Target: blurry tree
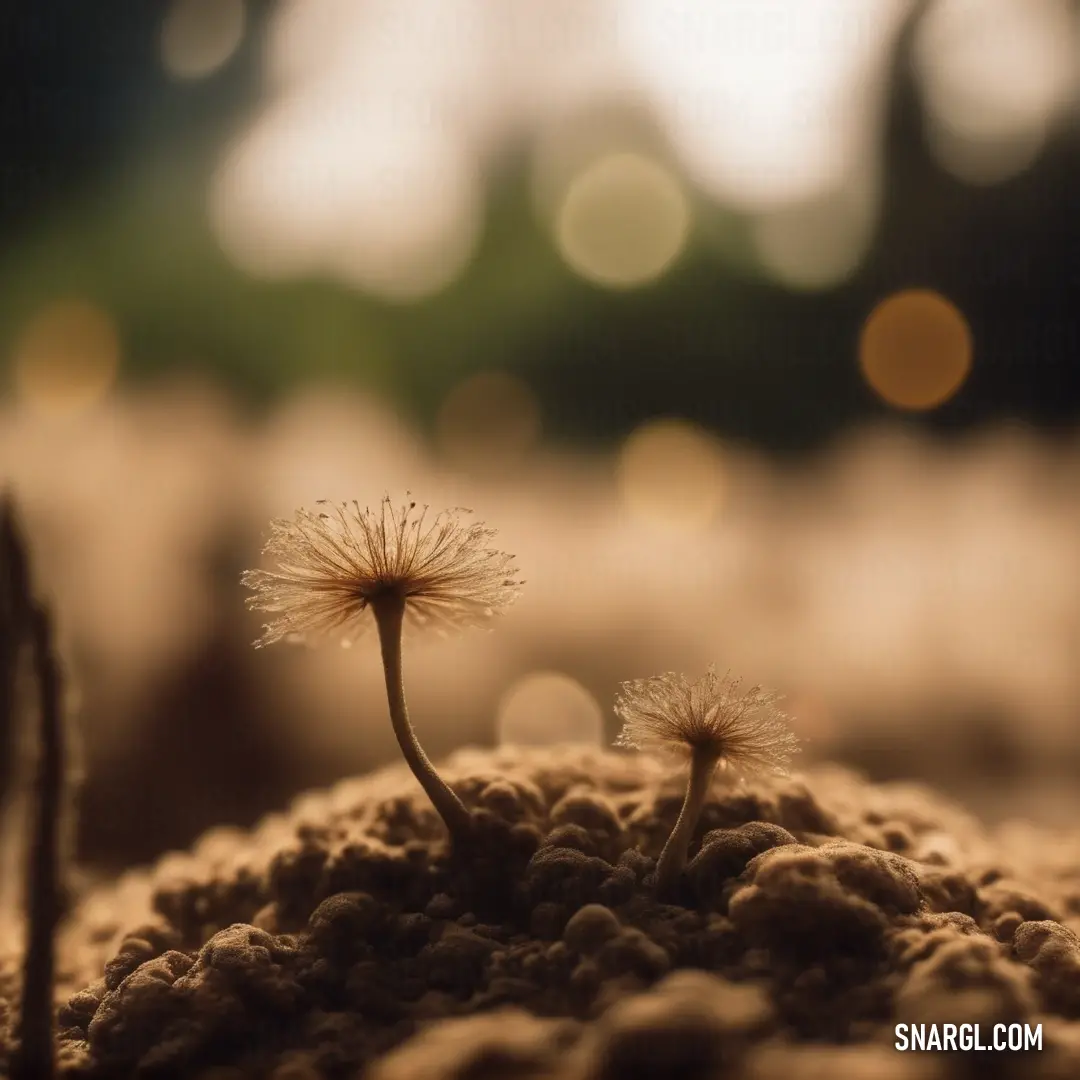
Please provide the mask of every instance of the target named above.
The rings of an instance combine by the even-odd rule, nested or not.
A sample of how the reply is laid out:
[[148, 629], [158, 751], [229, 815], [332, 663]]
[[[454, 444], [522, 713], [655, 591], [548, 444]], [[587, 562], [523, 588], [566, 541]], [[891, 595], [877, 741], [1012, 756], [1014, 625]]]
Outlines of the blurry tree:
[[865, 315], [883, 295], [914, 284], [939, 289], [964, 311], [976, 339], [974, 372], [956, 399], [915, 421], [945, 431], [1000, 414], [1051, 425], [1076, 422], [1080, 404], [1073, 292], [1080, 275], [1080, 197], [1074, 181], [1080, 143], [1063, 131], [1033, 168], [1006, 183], [975, 189], [948, 177], [933, 163], [924, 146], [921, 107], [908, 70], [906, 44], [899, 49], [885, 134], [886, 201], [874, 248], [855, 276], [841, 286], [814, 293], [789, 291], [767, 279], [751, 260], [739, 218], [699, 205], [699, 233], [681, 262], [654, 287], [610, 293], [572, 277], [533, 215], [519, 158], [507, 157], [493, 182], [480, 249], [462, 277], [431, 300], [390, 305], [321, 278], [274, 284], [250, 279], [227, 264], [206, 224], [205, 191], [225, 139], [252, 107], [257, 96], [259, 43], [269, 5], [248, 4], [249, 28], [241, 49], [223, 69], [201, 82], [170, 83], [159, 67], [157, 41], [166, 4], [119, 0], [104, 10], [71, 0], [46, 5], [8, 5], [0, 15], [0, 51], [8, 92], [0, 101], [4, 156], [0, 179], [0, 349], [9, 354], [21, 326], [40, 305], [58, 296], [86, 296], [116, 318], [124, 345], [123, 375], [133, 380], [178, 367], [209, 371], [255, 402], [319, 374], [352, 379], [387, 392], [418, 419], [429, 421], [446, 392], [469, 371], [514, 369], [539, 391], [549, 434], [606, 439], [659, 412], [680, 414], [778, 451], [800, 451], [819, 444], [852, 421], [886, 409], [861, 382], [855, 361], [856, 340]]

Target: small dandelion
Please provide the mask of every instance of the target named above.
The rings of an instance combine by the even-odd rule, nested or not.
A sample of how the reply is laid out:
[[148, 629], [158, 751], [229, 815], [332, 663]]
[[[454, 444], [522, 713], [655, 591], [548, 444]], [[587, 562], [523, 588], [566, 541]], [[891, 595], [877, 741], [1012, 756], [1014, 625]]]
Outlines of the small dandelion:
[[692, 683], [682, 676], [671, 673], [623, 683], [614, 708], [624, 725], [615, 745], [668, 754], [689, 760], [689, 779], [681, 813], [661, 855], [657, 869], [657, 893], [668, 896], [674, 894], [687, 857], [690, 842], [701, 813], [713, 773], [718, 765], [743, 772], [786, 772], [789, 759], [799, 750], [797, 737], [788, 729], [787, 716], [776, 707], [780, 695], [756, 685], [740, 693], [741, 679], [718, 675], [712, 666], [703, 677]]
[[275, 614], [256, 643], [257, 648], [282, 640], [313, 641], [335, 634], [348, 644], [374, 620], [379, 636], [392, 725], [404, 758], [443, 819], [455, 843], [465, 842], [470, 830], [470, 813], [437, 773], [420, 746], [409, 720], [402, 680], [401, 647], [403, 626], [445, 632], [458, 627], [483, 625], [515, 599], [522, 583], [513, 574], [513, 556], [488, 547], [495, 530], [463, 520], [470, 511], [460, 508], [428, 517], [428, 509], [410, 501], [396, 509], [386, 496], [376, 511], [356, 504], [317, 504], [326, 510], [298, 510], [293, 520], [274, 520], [264, 553], [278, 559], [277, 571], [249, 570], [240, 581], [253, 591], [247, 606]]

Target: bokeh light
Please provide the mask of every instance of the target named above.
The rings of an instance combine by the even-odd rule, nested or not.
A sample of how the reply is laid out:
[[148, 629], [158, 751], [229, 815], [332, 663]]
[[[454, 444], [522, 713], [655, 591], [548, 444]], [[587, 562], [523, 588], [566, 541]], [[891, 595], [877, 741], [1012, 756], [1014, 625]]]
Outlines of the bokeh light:
[[28, 404], [45, 413], [60, 415], [76, 413], [92, 405], [104, 396], [116, 377], [120, 361], [120, 344], [116, 326], [108, 314], [93, 304], [82, 300], [62, 300], [46, 306], [30, 319], [15, 343], [13, 354], [13, 374], [16, 391]]
[[1067, 0], [938, 0], [920, 24], [916, 42], [915, 62], [922, 80], [928, 115], [928, 139], [941, 165], [962, 180], [982, 184], [1003, 181], [1027, 168], [1041, 149], [1052, 120], [1076, 89], [1076, 37]]
[[536, 396], [524, 381], [506, 372], [490, 371], [471, 376], [452, 389], [441, 405], [436, 422], [436, 433], [441, 452], [448, 461], [473, 473], [486, 475], [501, 474], [517, 465], [536, 444], [541, 432], [541, 411]]
[[695, 0], [671, 0], [661, 5], [648, 0], [629, 0], [621, 6], [620, 41], [693, 180], [714, 197], [743, 209], [761, 210], [816, 197], [840, 185], [866, 151], [880, 109], [883, 63], [907, 4], [902, 0], [740, 0], [708, 4]]
[[725, 487], [725, 473], [720, 443], [710, 433], [686, 421], [673, 418], [665, 418], [645, 423], [632, 433], [621, 448], [617, 464], [617, 481], [621, 497], [628, 511], [635, 517], [652, 523], [686, 529], [697, 529], [705, 526], [713, 519], [722, 503]]
[[177, 79], [198, 79], [208, 76], [225, 64], [237, 49], [243, 37], [245, 22], [244, 0], [173, 0], [162, 26], [161, 37], [161, 58], [166, 71]]
[[[477, 245], [487, 192], [510, 152], [540, 150], [535, 184], [565, 259], [584, 278], [612, 288], [653, 281], [683, 249], [689, 216], [686, 189], [753, 218], [751, 239], [766, 270], [791, 289], [822, 289], [841, 283], [858, 267], [878, 222], [882, 140], [894, 50], [914, 5], [908, 0], [729, 0], [722, 4], [524, 0], [509, 7], [460, 0], [342, 3], [337, 0], [278, 3], [265, 35], [267, 102], [225, 155], [211, 198], [213, 225], [225, 251], [242, 269], [264, 278], [325, 274], [387, 300], [411, 300], [436, 294], [465, 270]], [[919, 20], [915, 64], [926, 97], [929, 145], [956, 176], [985, 184], [1014, 174], [1037, 155], [1055, 118], [1076, 91], [1075, 25], [1067, 0], [937, 0]], [[187, 14], [242, 6], [177, 0], [168, 26], [206, 22]]]
[[610, 287], [631, 287], [644, 284], [660, 276], [678, 256], [686, 242], [690, 223], [690, 208], [677, 178], [659, 163], [636, 153], [620, 153], [604, 157], [587, 167], [569, 186], [557, 215], [556, 234], [559, 250], [572, 269], [590, 281]]
[[499, 700], [497, 722], [497, 743], [504, 745], [551, 745], [567, 743], [584, 743], [599, 746], [603, 740], [603, 714], [595, 698], [579, 681], [563, 673], [552, 671], [537, 671], [523, 677], [513, 684]]
[[971, 331], [964, 316], [953, 303], [932, 290], [910, 289], [893, 294], [875, 307], [864, 324], [859, 345], [859, 361], [865, 378], [878, 395], [891, 405], [908, 410], [930, 409], [945, 402], [959, 390], [970, 370], [973, 350]]
[[337, 104], [330, 98], [316, 94], [270, 109], [252, 131], [236, 144], [220, 169], [211, 193], [210, 214], [220, 244], [233, 261], [253, 275], [272, 279], [327, 271], [342, 281], [392, 301], [416, 300], [437, 293], [457, 276], [470, 258], [478, 235], [482, 211], [480, 179], [468, 157], [450, 139]]
[[829, 288], [841, 284], [857, 270], [871, 242], [878, 209], [878, 184], [863, 180], [825, 198], [777, 209], [758, 217], [753, 226], [753, 238], [758, 258], [770, 276], [789, 288], [809, 291]]
[[403, 490], [425, 483], [431, 469], [420, 437], [384, 401], [334, 384], [314, 384], [285, 400], [269, 419], [253, 458], [250, 483], [251, 494], [263, 513], [273, 516], [287, 515], [313, 497], [334, 500], [355, 499], [374, 504], [388, 491]]

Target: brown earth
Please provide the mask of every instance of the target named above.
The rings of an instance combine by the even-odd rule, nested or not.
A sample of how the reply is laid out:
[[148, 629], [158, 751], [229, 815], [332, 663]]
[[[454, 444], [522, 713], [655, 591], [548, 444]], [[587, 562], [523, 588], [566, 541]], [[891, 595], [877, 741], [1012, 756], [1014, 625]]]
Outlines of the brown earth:
[[[825, 766], [794, 777], [714, 782], [677, 906], [655, 903], [649, 876], [681, 802], [680, 778], [643, 756], [570, 747], [458, 752], [445, 767], [447, 777], [476, 815], [476, 849], [449, 861], [438, 820], [405, 770], [391, 768], [302, 798], [252, 831], [214, 829], [194, 847], [85, 895], [64, 932], [60, 1034], [64, 1075], [94, 1080], [126, 1077], [303, 1080], [364, 1076], [377, 1080], [497, 1080], [514, 1077], [604, 1080], [662, 1077], [808, 1080], [812, 1078], [1075, 1077], [1080, 1073], [1080, 831], [1053, 834], [1018, 825], [991, 831], [938, 795], [914, 785], [873, 785], [846, 771]], [[893, 1047], [895, 1023], [981, 1023], [984, 1043], [994, 1023], [1042, 1024], [1043, 1050], [1024, 1053], [900, 1053]], [[11, 961], [0, 975], [0, 1050], [9, 1043], [15, 982]]]

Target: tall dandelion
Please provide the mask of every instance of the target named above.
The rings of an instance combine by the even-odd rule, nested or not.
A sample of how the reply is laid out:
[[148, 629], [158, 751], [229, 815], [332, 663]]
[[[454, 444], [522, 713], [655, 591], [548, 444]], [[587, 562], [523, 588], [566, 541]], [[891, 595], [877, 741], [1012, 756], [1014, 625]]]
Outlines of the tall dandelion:
[[458, 508], [429, 517], [428, 510], [411, 501], [397, 509], [386, 496], [375, 511], [355, 503], [318, 503], [319, 511], [297, 510], [293, 520], [274, 520], [264, 553], [277, 559], [278, 570], [247, 570], [240, 581], [253, 591], [247, 606], [275, 614], [256, 643], [257, 648], [282, 640], [315, 640], [336, 634], [345, 642], [357, 637], [373, 619], [379, 636], [391, 723], [404, 758], [445, 823], [455, 846], [468, 841], [471, 817], [461, 801], [437, 773], [418, 741], [409, 719], [402, 676], [402, 627], [445, 631], [464, 626], [483, 625], [515, 599], [522, 583], [515, 577], [512, 556], [487, 546], [496, 533], [480, 523], [465, 521], [471, 511]]
[[703, 808], [713, 774], [719, 765], [745, 772], [786, 772], [790, 757], [799, 750], [797, 739], [787, 726], [787, 716], [775, 707], [780, 695], [756, 685], [740, 694], [741, 679], [717, 675], [714, 667], [692, 684], [684, 677], [671, 672], [622, 684], [614, 709], [624, 725], [616, 745], [672, 755], [689, 760], [689, 774], [685, 798], [675, 826], [661, 854], [657, 868], [656, 890], [659, 896], [674, 897], [686, 861], [690, 842]]

